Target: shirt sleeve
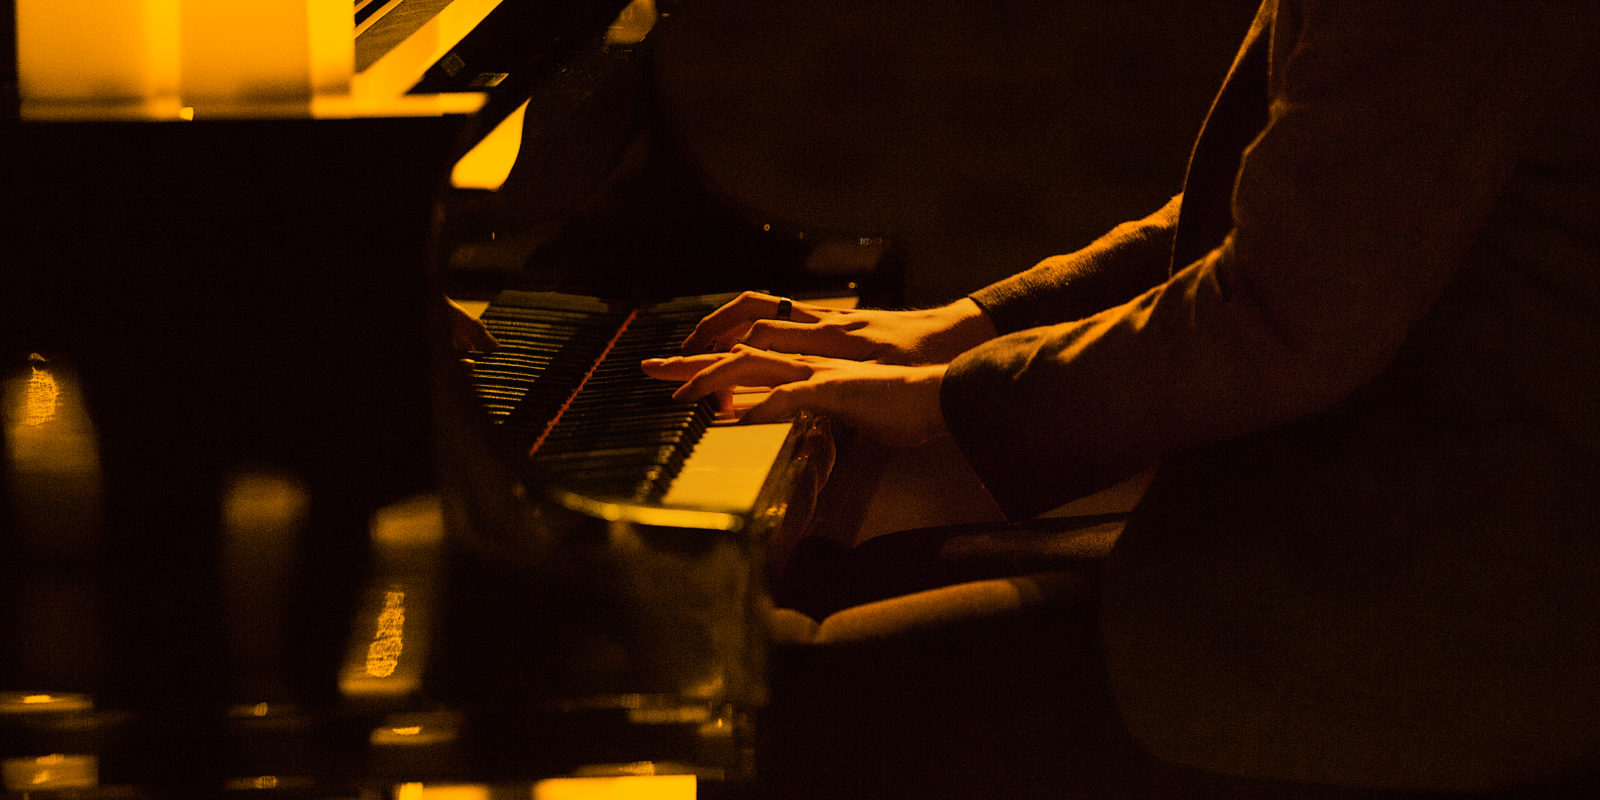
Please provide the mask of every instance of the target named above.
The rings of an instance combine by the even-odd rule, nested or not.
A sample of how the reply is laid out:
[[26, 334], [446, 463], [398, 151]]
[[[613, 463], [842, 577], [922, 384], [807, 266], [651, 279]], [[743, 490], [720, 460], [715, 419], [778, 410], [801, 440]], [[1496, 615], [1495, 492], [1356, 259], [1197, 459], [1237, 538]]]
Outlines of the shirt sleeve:
[[950, 366], [942, 388], [943, 414], [960, 447], [1009, 517], [1026, 517], [1108, 485], [1180, 449], [1240, 436], [1325, 410], [1381, 372], [1445, 286], [1556, 95], [1592, 45], [1593, 11], [1584, 3], [1406, 2], [1367, 0], [1280, 8], [1272, 31], [1268, 123], [1241, 160], [1232, 201], [1233, 228], [1220, 246], [1137, 298], [1079, 320], [1017, 330], [966, 353]]

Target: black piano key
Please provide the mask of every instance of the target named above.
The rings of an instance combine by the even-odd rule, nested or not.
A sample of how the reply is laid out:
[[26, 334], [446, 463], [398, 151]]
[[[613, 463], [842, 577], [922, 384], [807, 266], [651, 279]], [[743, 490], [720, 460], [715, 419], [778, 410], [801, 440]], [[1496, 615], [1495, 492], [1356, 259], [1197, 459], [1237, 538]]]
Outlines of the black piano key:
[[644, 358], [674, 354], [702, 317], [726, 299], [690, 299], [642, 309], [631, 317], [608, 303], [563, 295], [506, 292], [490, 305], [482, 319], [501, 344], [495, 352], [480, 358], [471, 375], [481, 402], [498, 424], [496, 429], [535, 450], [530, 459], [545, 473], [574, 491], [643, 502], [660, 498], [715, 415], [709, 400], [683, 404], [670, 398], [675, 386], [645, 377], [638, 365]]

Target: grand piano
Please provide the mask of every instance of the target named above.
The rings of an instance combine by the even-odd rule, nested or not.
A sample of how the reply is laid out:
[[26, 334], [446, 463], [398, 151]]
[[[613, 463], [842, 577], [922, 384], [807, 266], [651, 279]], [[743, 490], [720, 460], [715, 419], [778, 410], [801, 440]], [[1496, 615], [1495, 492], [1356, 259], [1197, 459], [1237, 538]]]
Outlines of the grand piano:
[[[495, 131], [521, 128], [524, 157], [541, 158], [562, 121], [611, 132], [620, 146], [589, 148], [624, 160], [636, 128], [593, 102], [633, 98], [639, 46], [658, 14], [651, 3], [529, 0], [369, 0], [303, 4], [282, 30], [312, 32], [292, 57], [287, 90], [234, 57], [275, 28], [202, 2], [127, 3], [147, 30], [141, 83], [106, 83], [123, 59], [86, 17], [38, 20], [51, 4], [17, 0], [18, 74], [8, 77], [0, 313], [4, 460], [0, 464], [0, 750], [7, 792], [54, 790], [84, 796], [371, 796], [426, 782], [501, 784], [567, 776], [678, 774], [712, 786], [747, 782], [755, 771], [754, 730], [764, 698], [762, 542], [801, 522], [832, 460], [826, 426], [815, 419], [769, 428], [720, 425], [707, 407], [679, 406], [631, 369], [640, 358], [667, 351], [719, 297], [667, 292], [717, 283], [578, 270], [592, 191], [614, 183], [615, 164], [575, 170], [569, 196], [497, 249], [493, 234], [531, 195], [490, 193], [451, 185], [453, 170]], [[502, 348], [464, 363], [445, 334], [445, 292], [469, 294]], [[563, 278], [495, 295], [507, 258]], [[802, 263], [804, 251], [754, 237], [745, 246], [771, 263]], [[708, 453], [758, 454], [755, 462], [703, 464]], [[182, 56], [160, 56], [165, 24]]]

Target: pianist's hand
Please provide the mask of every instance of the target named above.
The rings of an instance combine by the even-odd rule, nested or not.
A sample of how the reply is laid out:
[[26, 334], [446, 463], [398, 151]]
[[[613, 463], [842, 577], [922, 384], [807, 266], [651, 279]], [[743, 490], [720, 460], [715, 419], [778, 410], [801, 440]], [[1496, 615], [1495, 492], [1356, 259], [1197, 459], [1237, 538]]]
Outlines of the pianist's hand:
[[946, 434], [938, 394], [946, 365], [903, 366], [808, 355], [784, 354], [737, 344], [728, 352], [645, 360], [642, 365], [646, 373], [659, 379], [685, 381], [673, 397], [686, 402], [741, 386], [773, 387], [767, 398], [747, 411], [742, 418], [747, 423], [790, 420], [804, 410], [835, 418], [886, 444], [915, 445]]
[[775, 319], [779, 298], [764, 293], [746, 292], [701, 320], [682, 348], [687, 355], [731, 350], [736, 343], [760, 349], [902, 365], [941, 364], [997, 335], [991, 321], [973, 301], [965, 298], [949, 305], [931, 309], [899, 311], [839, 309], [795, 302], [788, 320]]
[[453, 348], [460, 353], [485, 353], [492, 352], [497, 348], [498, 343], [482, 322], [473, 316], [453, 300], [445, 296], [442, 311]]

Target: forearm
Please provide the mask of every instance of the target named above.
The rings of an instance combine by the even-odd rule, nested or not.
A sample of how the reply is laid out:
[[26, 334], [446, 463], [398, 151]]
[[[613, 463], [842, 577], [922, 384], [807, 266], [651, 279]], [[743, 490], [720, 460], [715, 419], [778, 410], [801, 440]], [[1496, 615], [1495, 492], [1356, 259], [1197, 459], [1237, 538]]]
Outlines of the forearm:
[[1125, 302], [1168, 278], [1173, 234], [1181, 202], [1180, 194], [1147, 218], [1123, 223], [1080, 251], [1047, 259], [1032, 268], [974, 292], [969, 298], [982, 308], [997, 331], [1003, 333], [1080, 319]]
[[938, 333], [929, 336], [925, 344], [922, 363], [946, 363], [963, 353], [996, 337], [999, 333], [994, 323], [985, 310], [970, 297], [960, 299], [947, 305], [925, 312], [937, 318]]
[[1327, 338], [1286, 336], [1275, 313], [1251, 293], [1230, 291], [1218, 275], [1234, 269], [1232, 248], [1225, 246], [1164, 284], [1123, 305], [1082, 320], [1010, 333], [972, 350], [951, 364], [941, 383], [941, 410], [948, 429], [1009, 517], [1027, 517], [1114, 484], [1178, 450], [1244, 435], [1325, 409], [1371, 378], [1404, 335], [1407, 320], [1400, 316], [1368, 321], [1359, 334], [1386, 345], [1358, 355], [1342, 346], [1358, 330], [1355, 321], [1326, 328]]

